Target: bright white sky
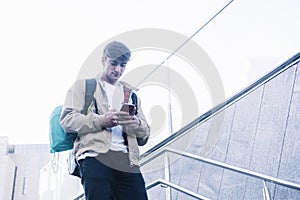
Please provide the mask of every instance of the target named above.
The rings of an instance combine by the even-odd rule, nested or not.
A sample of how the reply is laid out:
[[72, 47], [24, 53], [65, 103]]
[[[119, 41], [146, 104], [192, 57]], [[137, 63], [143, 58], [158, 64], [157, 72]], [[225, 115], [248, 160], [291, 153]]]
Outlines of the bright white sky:
[[[54, 107], [63, 103], [66, 91], [76, 78], [81, 66], [89, 54], [100, 44], [113, 36], [136, 29], [151, 28], [168, 29], [185, 35], [189, 37], [211, 17], [229, 1], [221, 0], [200, 0], [182, 1], [166, 0], [162, 1], [154, 0], [150, 1], [136, 0], [118, 1], [114, 0], [106, 1], [91, 0], [87, 1], [73, 0], [12, 0], [0, 2], [0, 20], [1, 24], [0, 41], [0, 51], [1, 55], [0, 64], [1, 115], [0, 135], [9, 136], [9, 144], [26, 143], [48, 143], [49, 115]], [[300, 43], [299, 37], [300, 1], [296, 0], [235, 0], [229, 7], [210, 24], [193, 38], [207, 53], [216, 65], [222, 79], [227, 98], [231, 96], [299, 51]], [[203, 111], [209, 110], [204, 107]]]

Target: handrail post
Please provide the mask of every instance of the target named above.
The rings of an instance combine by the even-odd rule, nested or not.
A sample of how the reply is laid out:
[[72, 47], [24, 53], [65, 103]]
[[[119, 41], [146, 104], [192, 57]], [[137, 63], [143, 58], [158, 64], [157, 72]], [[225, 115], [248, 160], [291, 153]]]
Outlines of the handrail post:
[[270, 195], [269, 189], [268, 188], [266, 184], [266, 180], [263, 180], [263, 192], [264, 200], [271, 200]]
[[[170, 168], [169, 161], [169, 153], [167, 152], [165, 152], [164, 159], [164, 168], [165, 180], [168, 182], [170, 182], [170, 170], [169, 166]], [[171, 189], [170, 187], [166, 187], [165, 190], [165, 194], [166, 200], [171, 200]]]

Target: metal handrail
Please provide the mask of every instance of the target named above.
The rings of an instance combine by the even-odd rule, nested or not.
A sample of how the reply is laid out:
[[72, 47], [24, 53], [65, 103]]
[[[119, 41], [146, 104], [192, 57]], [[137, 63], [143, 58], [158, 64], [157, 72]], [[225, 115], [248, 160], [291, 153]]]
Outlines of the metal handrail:
[[277, 178], [259, 173], [249, 170], [231, 165], [221, 162], [199, 156], [189, 153], [184, 152], [182, 151], [169, 148], [165, 148], [165, 152], [168, 152], [183, 156], [188, 158], [203, 162], [209, 164], [219, 167], [229, 170], [233, 171], [259, 179], [270, 182], [280, 185], [290, 188], [298, 190], [300, 190], [300, 184], [298, 184], [288, 181]]
[[160, 184], [162, 184], [168, 186], [181, 192], [184, 193], [189, 196], [202, 200], [210, 200], [210, 199], [206, 197], [191, 191], [187, 189], [175, 184], [170, 182], [163, 179], [157, 179], [157, 180], [153, 182], [146, 186], [146, 190], [148, 190]]
[[85, 200], [85, 194], [83, 193], [81, 194], [72, 200]]
[[[269, 200], [271, 199], [269, 189], [267, 188], [266, 181], [286, 187], [293, 189], [300, 190], [300, 184], [295, 183], [277, 178], [259, 173], [246, 169], [239, 167], [238, 167], [221, 162], [206, 158], [182, 151], [170, 148], [165, 148], [165, 149], [154, 156], [155, 157], [156, 157], [165, 153], [171, 153], [186, 157], [187, 158], [202, 162], [208, 164], [219, 167], [249, 176], [263, 180], [263, 197], [265, 200]], [[200, 195], [175, 184], [170, 182], [163, 179], [157, 179], [157, 180], [150, 184], [146, 186], [147, 190], [159, 184], [163, 184], [180, 191], [190, 196], [192, 196], [199, 199], [208, 199], [208, 198]], [[142, 165], [144, 165], [149, 162], [145, 159]]]

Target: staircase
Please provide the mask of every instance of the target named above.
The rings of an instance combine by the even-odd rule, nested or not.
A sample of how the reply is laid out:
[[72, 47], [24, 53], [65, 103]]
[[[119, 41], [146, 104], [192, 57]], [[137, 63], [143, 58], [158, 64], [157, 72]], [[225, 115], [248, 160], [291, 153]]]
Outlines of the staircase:
[[[300, 199], [300, 68], [300, 52], [254, 83], [226, 101], [212, 109], [142, 155], [141, 165], [150, 199], [170, 199], [174, 200], [201, 199]], [[213, 136], [216, 141], [214, 145], [207, 145], [207, 140], [211, 141]]]

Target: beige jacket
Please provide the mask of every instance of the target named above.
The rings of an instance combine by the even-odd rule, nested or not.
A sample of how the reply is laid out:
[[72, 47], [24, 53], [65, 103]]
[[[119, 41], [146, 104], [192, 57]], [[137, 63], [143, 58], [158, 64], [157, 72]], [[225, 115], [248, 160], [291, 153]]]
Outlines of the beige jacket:
[[[88, 151], [93, 151], [99, 153], [104, 153], [108, 151], [111, 143], [112, 133], [105, 126], [105, 118], [104, 114], [108, 111], [108, 100], [104, 88], [105, 84], [100, 75], [96, 76], [97, 84], [94, 95], [98, 110], [98, 114], [95, 113], [95, 107], [93, 102], [88, 110], [87, 115], [81, 114], [81, 110], [83, 110], [85, 97], [85, 80], [77, 80], [70, 88], [67, 93], [60, 120], [62, 126], [66, 132], [77, 132], [78, 136], [74, 146], [74, 152], [77, 158], [81, 154]], [[141, 122], [139, 128], [132, 130], [126, 130], [128, 141], [129, 158], [132, 164], [139, 165], [139, 150], [137, 140], [137, 138], [141, 138], [146, 143], [150, 134], [150, 128], [145, 118], [141, 108], [140, 98], [138, 101], [138, 112], [137, 116]], [[124, 99], [123, 85], [134, 90], [134, 88], [126, 83], [122, 82], [118, 82], [116, 86], [113, 104], [114, 105], [114, 109], [119, 110]]]

